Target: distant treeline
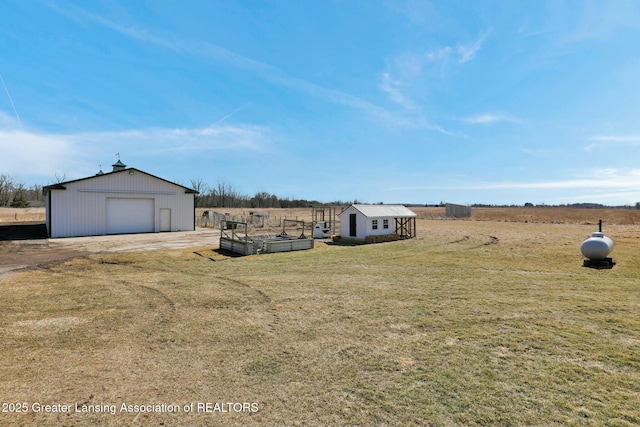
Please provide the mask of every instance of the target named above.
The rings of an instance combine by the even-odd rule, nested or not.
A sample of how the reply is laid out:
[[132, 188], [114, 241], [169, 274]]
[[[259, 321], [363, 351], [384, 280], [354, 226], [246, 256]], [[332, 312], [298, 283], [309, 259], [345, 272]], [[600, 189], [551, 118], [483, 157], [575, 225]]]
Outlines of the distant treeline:
[[[358, 201], [335, 201], [328, 203], [323, 203], [313, 200], [286, 198], [265, 192], [259, 192], [252, 196], [243, 194], [234, 188], [230, 183], [220, 182], [214, 187], [209, 187], [202, 179], [191, 179], [191, 187], [199, 192], [196, 198], [196, 207], [261, 208], [294, 208], [327, 205], [349, 205]], [[20, 208], [44, 206], [43, 185], [37, 185], [27, 187], [8, 174], [0, 174], [0, 207], [13, 207]], [[56, 176], [52, 182], [58, 183], [66, 180], [66, 175]]]
[[[546, 204], [541, 204], [525, 203], [524, 205], [520, 204], [482, 204], [478, 203], [469, 205], [472, 207], [479, 208], [557, 208], [593, 209], [640, 209], [640, 201], [633, 206], [629, 205], [620, 205], [616, 206], [612, 205], [606, 205], [595, 203], [585, 203], [563, 204], [552, 205]], [[404, 206], [411, 207], [445, 207], [446, 203], [443, 202], [439, 204], [427, 204], [423, 205], [419, 204], [407, 204]]]
[[243, 208], [300, 208], [325, 205], [332, 206], [337, 206], [349, 205], [353, 203], [359, 203], [356, 201], [334, 201], [325, 203], [314, 200], [281, 197], [267, 192], [257, 192], [253, 196], [244, 194], [234, 188], [231, 184], [222, 181], [217, 183], [216, 187], [211, 187], [201, 179], [191, 179], [191, 188], [199, 192], [196, 198], [196, 207], [212, 207]]
[[5, 174], [0, 174], [0, 207], [15, 207], [22, 208], [34, 205], [44, 206], [44, 200], [42, 190], [42, 186], [36, 185], [27, 188], [24, 184], [17, 182], [12, 176]]
[[[278, 196], [267, 192], [257, 192], [253, 196], [243, 194], [230, 184], [223, 181], [218, 182], [215, 187], [211, 187], [202, 179], [190, 179], [191, 188], [199, 192], [196, 196], [196, 207], [258, 208], [301, 208], [315, 206], [347, 206], [352, 204], [363, 203], [357, 200], [347, 201], [338, 200], [327, 202]], [[41, 184], [28, 187], [18, 182], [11, 176], [7, 174], [0, 174], [0, 207], [14, 207], [23, 208], [33, 206], [44, 206], [44, 197]], [[557, 207], [587, 209], [640, 209], [640, 201], [634, 205], [614, 206], [592, 203], [582, 203], [551, 205], [527, 203], [523, 205], [509, 204], [472, 204], [471, 207], [486, 208], [550, 208]], [[445, 207], [445, 201], [438, 204], [403, 204], [409, 207]], [[66, 175], [60, 176], [56, 175], [54, 182], [61, 182], [66, 179]]]
[[499, 208], [513, 208], [517, 207], [534, 208], [564, 208], [587, 209], [640, 209], [640, 202], [638, 202], [634, 205], [607, 205], [595, 203], [585, 203], [563, 204], [550, 205], [546, 204], [540, 204], [526, 203], [523, 205], [502, 205], [480, 204], [473, 204], [472, 207]]

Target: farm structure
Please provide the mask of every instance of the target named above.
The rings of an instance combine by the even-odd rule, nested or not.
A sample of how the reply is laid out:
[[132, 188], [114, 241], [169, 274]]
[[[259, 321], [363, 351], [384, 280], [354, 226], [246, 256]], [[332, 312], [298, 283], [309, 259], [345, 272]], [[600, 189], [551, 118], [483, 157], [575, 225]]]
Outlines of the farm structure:
[[404, 206], [400, 205], [371, 205], [355, 204], [350, 206], [340, 213], [340, 238], [345, 239], [359, 241], [366, 243], [371, 243], [402, 239], [416, 237], [416, 214]]
[[[296, 220], [282, 219], [282, 232], [277, 235], [249, 235], [249, 225], [247, 222], [229, 221], [224, 220], [221, 222], [220, 249], [244, 255], [251, 255], [255, 254], [283, 252], [311, 249], [314, 247], [314, 238], [308, 238], [305, 234], [305, 222]], [[286, 229], [292, 226], [296, 227], [300, 224], [302, 232], [299, 236], [287, 234]]]
[[119, 160], [113, 166], [113, 171], [108, 173], [100, 172], [93, 176], [59, 183], [43, 187], [45, 197], [47, 234], [51, 238], [89, 236], [97, 235], [183, 231], [195, 230], [195, 190], [174, 183], [134, 168], [128, 168]]
[[445, 203], [445, 216], [449, 218], [466, 218], [471, 217], [471, 206], [467, 205], [450, 203]]
[[314, 238], [321, 238], [330, 237], [336, 234], [336, 226], [338, 222], [337, 207], [333, 206], [322, 206], [318, 207], [312, 207], [312, 214], [313, 234]]
[[217, 212], [212, 210], [205, 210], [201, 216], [197, 217], [197, 227], [205, 227], [220, 228], [222, 223], [226, 221], [237, 222], [246, 222], [251, 226], [264, 226], [265, 217], [254, 216], [252, 212], [248, 218], [243, 215], [232, 215], [228, 213]]
[[225, 213], [218, 212], [211, 210], [205, 210], [200, 217], [197, 218], [197, 226], [202, 227], [209, 227], [218, 228], [221, 226], [221, 222], [229, 219]]

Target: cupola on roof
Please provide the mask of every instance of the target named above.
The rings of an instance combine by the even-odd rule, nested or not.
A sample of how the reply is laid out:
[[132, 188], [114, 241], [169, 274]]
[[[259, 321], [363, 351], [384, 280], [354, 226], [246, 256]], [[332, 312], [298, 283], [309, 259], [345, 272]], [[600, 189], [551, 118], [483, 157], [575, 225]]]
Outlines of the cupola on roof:
[[118, 161], [112, 165], [113, 169], [113, 172], [119, 171], [125, 169], [126, 167], [126, 166], [124, 163], [123, 164], [119, 158]]

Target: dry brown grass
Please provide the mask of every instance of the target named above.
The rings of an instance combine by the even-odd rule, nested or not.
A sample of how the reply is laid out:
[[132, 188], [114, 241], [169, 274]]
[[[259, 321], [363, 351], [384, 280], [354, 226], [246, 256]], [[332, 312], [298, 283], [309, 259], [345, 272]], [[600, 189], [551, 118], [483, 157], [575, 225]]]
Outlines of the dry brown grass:
[[24, 222], [45, 222], [45, 208], [6, 208], [0, 207], [0, 224], [8, 224]]
[[117, 404], [216, 402], [256, 402], [258, 413], [88, 414], [0, 413], [0, 425], [439, 425], [631, 426], [640, 424], [637, 405], [640, 394], [640, 302], [638, 291], [640, 228], [632, 225], [610, 225], [606, 231], [617, 243], [613, 253], [619, 264], [611, 270], [583, 269], [578, 245], [594, 227], [560, 224], [419, 220], [419, 239], [356, 247], [331, 246], [320, 243], [311, 251], [233, 258], [227, 258], [209, 248], [91, 256], [46, 269], [19, 273], [0, 281], [3, 297], [0, 302], [0, 402]]
[[[472, 219], [482, 221], [530, 222], [549, 223], [559, 223], [594, 224], [600, 219], [610, 224], [640, 224], [640, 210], [632, 209], [580, 209], [550, 207], [546, 208], [472, 208]], [[218, 208], [198, 208], [195, 215], [199, 216], [206, 210], [213, 210], [234, 215], [249, 216], [250, 211], [266, 212], [277, 222], [282, 218], [295, 219], [311, 221], [312, 217], [311, 208], [277, 209]], [[0, 224], [23, 222], [45, 222], [45, 208], [0, 208]], [[445, 219], [445, 208], [425, 208], [417, 207], [412, 209], [422, 219]]]
[[[472, 216], [470, 220], [533, 223], [568, 224], [597, 224], [601, 218], [605, 224], [631, 225], [640, 224], [640, 210], [636, 209], [581, 209], [554, 207], [546, 207], [544, 208], [472, 208]], [[296, 208], [294, 209], [254, 209], [258, 211], [268, 213], [278, 223], [280, 218], [298, 219], [311, 222], [312, 213], [310, 208]], [[412, 207], [411, 209], [416, 213], [419, 219], [445, 219], [445, 209], [437, 207]], [[253, 209], [233, 208], [214, 208], [214, 210], [233, 215], [248, 216]], [[198, 208], [195, 214], [200, 215], [207, 209]]]
[[526, 222], [551, 223], [560, 224], [564, 223], [579, 224], [597, 224], [599, 219], [603, 220], [606, 228], [606, 224], [640, 224], [640, 210], [636, 209], [581, 209], [567, 208], [550, 207], [546, 208], [472, 208], [472, 219], [476, 220], [491, 221]]

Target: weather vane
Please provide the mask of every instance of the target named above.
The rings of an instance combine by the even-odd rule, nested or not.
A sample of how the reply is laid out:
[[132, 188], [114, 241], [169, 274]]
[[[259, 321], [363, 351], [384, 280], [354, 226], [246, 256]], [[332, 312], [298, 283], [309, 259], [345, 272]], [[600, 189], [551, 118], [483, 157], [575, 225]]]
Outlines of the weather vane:
[[118, 153], [120, 152], [116, 153], [116, 155], [118, 158], [119, 161], [120, 159], [120, 153]]

